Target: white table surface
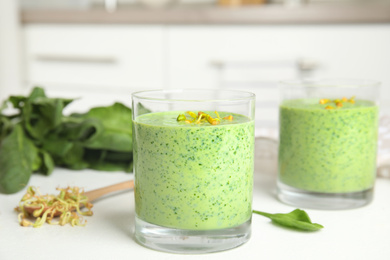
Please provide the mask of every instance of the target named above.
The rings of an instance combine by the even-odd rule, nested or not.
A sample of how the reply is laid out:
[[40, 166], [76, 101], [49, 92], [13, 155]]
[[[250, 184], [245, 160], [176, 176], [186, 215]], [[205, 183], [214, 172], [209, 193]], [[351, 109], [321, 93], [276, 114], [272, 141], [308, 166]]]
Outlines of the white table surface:
[[[370, 205], [358, 209], [335, 211], [307, 210], [313, 222], [320, 223], [326, 227], [321, 231], [310, 233], [291, 230], [275, 226], [268, 219], [258, 215], [253, 215], [252, 223], [252, 237], [247, 243], [237, 248], [222, 252], [202, 255], [184, 255], [159, 252], [143, 247], [135, 241], [133, 233], [134, 227], [134, 206], [133, 191], [128, 191], [108, 196], [95, 202], [93, 208], [94, 216], [85, 218], [89, 221], [85, 227], [55, 226], [46, 224], [40, 228], [20, 227], [14, 210], [25, 191], [10, 195], [0, 194], [0, 260], [29, 259], [164, 259], [241, 259], [390, 259], [390, 179], [377, 179], [374, 200]], [[29, 185], [38, 186], [42, 193], [57, 194], [56, 187], [77, 186], [90, 190], [133, 178], [133, 174], [100, 172], [90, 170], [74, 171], [57, 168], [49, 178], [38, 174], [32, 176]], [[295, 208], [281, 203], [275, 197], [275, 175], [257, 171], [255, 175], [253, 205], [254, 209], [274, 213], [287, 213]]]

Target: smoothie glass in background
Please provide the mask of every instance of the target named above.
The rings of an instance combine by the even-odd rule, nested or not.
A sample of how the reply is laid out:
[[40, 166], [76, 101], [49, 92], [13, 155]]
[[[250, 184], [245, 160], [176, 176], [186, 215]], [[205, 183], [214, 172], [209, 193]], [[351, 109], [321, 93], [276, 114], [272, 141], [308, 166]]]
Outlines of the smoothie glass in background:
[[[135, 237], [142, 244], [153, 249], [178, 253], [204, 253], [224, 250], [236, 247], [244, 243], [250, 238], [251, 230], [252, 199], [254, 161], [254, 129], [255, 95], [248, 92], [221, 90], [172, 89], [166, 90], [145, 91], [133, 93], [133, 127], [136, 219], [135, 220]], [[206, 113], [199, 118], [198, 112]]]
[[301, 207], [323, 209], [343, 209], [359, 207], [369, 203], [373, 197], [373, 191], [376, 173], [377, 136], [378, 124], [378, 109], [379, 83], [374, 81], [347, 79], [326, 79], [328, 80], [300, 82], [296, 81], [282, 82], [282, 101], [280, 107], [279, 121], [278, 188], [278, 199], [288, 204]]

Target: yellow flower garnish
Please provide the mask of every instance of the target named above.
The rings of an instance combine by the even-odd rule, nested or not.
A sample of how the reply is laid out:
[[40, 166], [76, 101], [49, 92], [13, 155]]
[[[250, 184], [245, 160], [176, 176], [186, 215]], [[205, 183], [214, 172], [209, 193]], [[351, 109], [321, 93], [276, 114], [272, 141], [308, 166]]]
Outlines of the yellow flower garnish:
[[[333, 103], [339, 108], [343, 107], [343, 102], [348, 102], [352, 104], [355, 104], [355, 99], [354, 101], [355, 96], [354, 96], [349, 99], [349, 100], [345, 97], [344, 97], [341, 99], [336, 99], [332, 100], [328, 99], [320, 99], [319, 102], [321, 104]], [[324, 108], [326, 109], [334, 109], [334, 107], [329, 105]]]
[[218, 119], [222, 119], [221, 118], [218, 112], [217, 111], [213, 112], [215, 113]]
[[330, 102], [330, 100], [328, 99], [322, 99], [318, 102], [321, 104], [325, 104]]
[[209, 124], [215, 125], [220, 124], [221, 120], [227, 120], [231, 121], [233, 120], [233, 116], [231, 115], [221, 118], [218, 112], [217, 111], [213, 112], [216, 114], [216, 118], [214, 118], [208, 114], [201, 111], [200, 110], [197, 114], [191, 111], [186, 111], [186, 115], [187, 114], [192, 117], [192, 120], [188, 120], [184, 114], [180, 114], [177, 118], [177, 121], [183, 121], [186, 123], [191, 123], [202, 124], [206, 122], [211, 123]]
[[207, 114], [206, 119], [210, 124], [215, 125], [219, 124], [220, 123], [220, 119], [216, 118], [212, 118], [209, 114], [208, 116]]
[[191, 111], [189, 111], [185, 112], [195, 119], [197, 118], [197, 115]]

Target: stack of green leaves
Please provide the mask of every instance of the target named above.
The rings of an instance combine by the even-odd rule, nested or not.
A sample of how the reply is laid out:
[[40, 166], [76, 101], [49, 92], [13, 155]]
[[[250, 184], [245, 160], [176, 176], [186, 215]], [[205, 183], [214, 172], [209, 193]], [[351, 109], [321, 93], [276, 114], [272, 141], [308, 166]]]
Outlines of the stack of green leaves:
[[[20, 191], [28, 184], [31, 174], [36, 171], [46, 175], [51, 174], [55, 166], [64, 167], [77, 170], [88, 168], [107, 171], [119, 171], [132, 172], [132, 118], [131, 109], [120, 103], [105, 107], [96, 107], [83, 114], [73, 114], [69, 116], [63, 116], [63, 109], [74, 99], [48, 98], [43, 88], [35, 87], [29, 96], [11, 96], [0, 108], [0, 192], [8, 194]], [[4, 112], [8, 106], [12, 106], [16, 112], [10, 115]]]

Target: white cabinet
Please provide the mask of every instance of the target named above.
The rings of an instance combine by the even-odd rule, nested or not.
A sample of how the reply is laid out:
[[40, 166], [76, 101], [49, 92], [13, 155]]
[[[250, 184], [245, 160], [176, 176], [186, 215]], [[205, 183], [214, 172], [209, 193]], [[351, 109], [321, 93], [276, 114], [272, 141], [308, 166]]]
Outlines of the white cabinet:
[[[360, 78], [374, 79], [383, 82], [382, 95], [383, 108], [388, 110], [390, 102], [390, 50], [390, 25], [343, 25], [267, 25], [233, 26], [170, 26], [168, 41], [169, 50], [169, 85], [173, 88], [189, 87], [194, 88], [213, 88], [225, 86], [253, 91], [257, 94], [258, 104], [257, 116], [258, 120], [273, 121], [277, 116], [277, 110], [274, 104], [277, 99], [275, 85], [279, 80], [290, 79], [304, 76], [319, 78], [327, 77]], [[212, 66], [216, 62], [229, 65], [242, 64], [234, 70], [231, 66], [229, 75], [225, 67], [221, 75], [221, 67]], [[307, 67], [314, 67], [310, 74], [305, 74]]]
[[[279, 66], [281, 61], [288, 61], [306, 59], [318, 62], [319, 68], [315, 71], [316, 76], [333, 77], [355, 77], [371, 78], [386, 82], [390, 82], [389, 68], [390, 64], [390, 25], [343, 25], [338, 24], [334, 25], [264, 25], [242, 26], [170, 26], [169, 31], [169, 53], [170, 83], [171, 87], [208, 87], [215, 86], [218, 81], [216, 72], [210, 64], [215, 61], [237, 60], [246, 61], [277, 61]], [[271, 76], [278, 80], [295, 75], [285, 70], [280, 70], [280, 74]], [[266, 71], [258, 70], [258, 79], [270, 78]]]
[[93, 92], [112, 92], [123, 93], [148, 88], [162, 88], [163, 76], [163, 63], [164, 53], [162, 41], [163, 33], [161, 26], [78, 25], [27, 25], [24, 30], [25, 54], [27, 67], [26, 72], [26, 78], [28, 86], [37, 85], [42, 85], [51, 91], [76, 92], [81, 90]]
[[31, 24], [24, 27], [24, 35], [27, 85], [42, 85], [51, 90], [73, 93], [82, 91], [103, 93], [129, 93], [137, 90], [167, 88], [231, 88], [251, 91], [257, 93], [257, 119], [263, 122], [276, 124], [278, 96], [276, 85], [279, 80], [303, 77], [335, 77], [375, 79], [383, 82], [382, 101], [383, 109], [389, 109], [390, 99], [390, 50], [390, 24], [354, 25], [229, 25], [127, 25]]

